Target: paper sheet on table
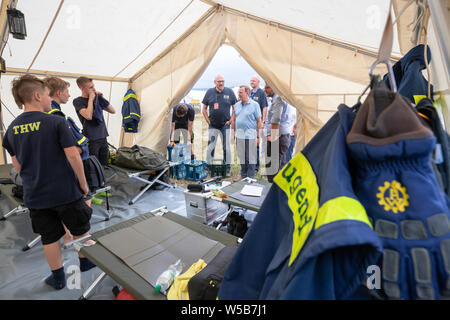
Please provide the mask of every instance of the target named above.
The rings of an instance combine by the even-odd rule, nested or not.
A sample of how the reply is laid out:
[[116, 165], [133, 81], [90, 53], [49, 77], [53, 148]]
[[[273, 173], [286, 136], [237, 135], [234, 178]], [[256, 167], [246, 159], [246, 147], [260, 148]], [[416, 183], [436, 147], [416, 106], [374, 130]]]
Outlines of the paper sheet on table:
[[245, 185], [242, 189], [240, 193], [247, 196], [261, 197], [263, 189], [263, 187], [250, 185]]

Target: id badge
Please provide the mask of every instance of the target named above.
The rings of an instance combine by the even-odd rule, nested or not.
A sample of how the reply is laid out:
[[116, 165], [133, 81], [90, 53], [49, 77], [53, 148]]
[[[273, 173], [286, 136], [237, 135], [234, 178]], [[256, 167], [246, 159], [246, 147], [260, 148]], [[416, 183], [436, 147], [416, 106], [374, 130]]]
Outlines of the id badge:
[[219, 109], [219, 104], [217, 103], [214, 104], [214, 108], [215, 110]]

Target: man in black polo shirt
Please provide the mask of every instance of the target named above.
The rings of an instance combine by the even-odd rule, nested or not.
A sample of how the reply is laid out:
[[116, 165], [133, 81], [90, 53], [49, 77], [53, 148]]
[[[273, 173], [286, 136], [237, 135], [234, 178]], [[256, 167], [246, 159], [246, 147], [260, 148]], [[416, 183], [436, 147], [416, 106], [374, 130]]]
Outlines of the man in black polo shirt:
[[[250, 94], [250, 98], [257, 102], [259, 104], [262, 117], [262, 121], [261, 122], [262, 126], [263, 126], [267, 112], [268, 103], [267, 102], [267, 98], [265, 92], [260, 87], [260, 81], [259, 77], [255, 75], [255, 76], [251, 77], [250, 82], [251, 90]], [[260, 147], [258, 142], [257, 149], [257, 156], [256, 171], [259, 171], [260, 161]], [[259, 128], [257, 129], [263, 129], [261, 128], [263, 127]]]
[[176, 105], [173, 109], [172, 122], [171, 128], [170, 143], [179, 143], [180, 141], [181, 135], [183, 135], [183, 142], [191, 146], [191, 159], [194, 159], [193, 150], [193, 122], [195, 118], [195, 111], [193, 107], [188, 104], [181, 103]]
[[[231, 113], [232, 108], [237, 101], [234, 92], [229, 88], [225, 87], [225, 81], [223, 75], [217, 75], [214, 81], [216, 87], [208, 89], [202, 102], [203, 104], [203, 108], [202, 112], [209, 126], [208, 135], [208, 145], [206, 158], [208, 163], [211, 164], [214, 157], [214, 152], [218, 136], [220, 136], [223, 146], [223, 158], [226, 162], [227, 166], [227, 172], [230, 172], [231, 166], [231, 158], [230, 135]], [[209, 107], [209, 114], [208, 116], [207, 109]]]
[[85, 77], [79, 77], [77, 80], [77, 84], [81, 91], [81, 96], [73, 100], [73, 104], [76, 110], [78, 116], [83, 127], [83, 135], [89, 139], [89, 154], [96, 156], [100, 163], [105, 167], [108, 163], [108, 155], [109, 151], [108, 147], [107, 138], [108, 134], [103, 115], [103, 110], [108, 112], [114, 114], [115, 110], [103, 96], [101, 92], [96, 92], [93, 80]]
[[[64, 118], [50, 115], [42, 112], [50, 107], [51, 101], [48, 89], [42, 80], [30, 75], [26, 75], [12, 81], [12, 93], [16, 102], [20, 109], [25, 105], [25, 111], [16, 118], [9, 126], [3, 140], [3, 146], [11, 156], [13, 166], [20, 175], [23, 183], [23, 194], [24, 205], [30, 210], [33, 232], [40, 234], [44, 252], [52, 273], [44, 282], [56, 289], [62, 289], [66, 284], [60, 244], [59, 240], [65, 233], [63, 223], [69, 230], [75, 239], [88, 235], [92, 210], [84, 201], [84, 197], [88, 194], [89, 190], [85, 177], [82, 161], [74, 138]], [[86, 271], [95, 266], [86, 258], [79, 254], [81, 271]]]

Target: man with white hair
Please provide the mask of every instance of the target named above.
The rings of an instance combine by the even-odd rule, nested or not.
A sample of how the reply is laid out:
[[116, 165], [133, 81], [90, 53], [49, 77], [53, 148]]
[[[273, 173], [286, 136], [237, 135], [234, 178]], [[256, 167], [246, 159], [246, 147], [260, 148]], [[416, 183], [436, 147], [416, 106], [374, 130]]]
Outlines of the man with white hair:
[[[261, 128], [257, 129], [262, 129], [267, 111], [268, 104], [267, 102], [267, 98], [265, 92], [260, 87], [260, 81], [259, 76], [255, 75], [251, 77], [250, 82], [251, 89], [250, 94], [250, 98], [257, 102], [259, 104], [262, 117]], [[256, 171], [259, 171], [260, 161], [260, 150], [259, 143], [258, 141], [257, 150]]]
[[[229, 173], [231, 169], [231, 158], [230, 135], [231, 111], [237, 101], [236, 97], [232, 89], [225, 87], [225, 81], [223, 75], [217, 75], [214, 81], [215, 87], [207, 90], [202, 102], [203, 106], [202, 113], [209, 126], [208, 133], [208, 145], [206, 158], [209, 165], [211, 164], [214, 157], [214, 152], [218, 136], [221, 136], [223, 147], [223, 158], [227, 165], [227, 172]], [[210, 111], [208, 115], [207, 109]]]

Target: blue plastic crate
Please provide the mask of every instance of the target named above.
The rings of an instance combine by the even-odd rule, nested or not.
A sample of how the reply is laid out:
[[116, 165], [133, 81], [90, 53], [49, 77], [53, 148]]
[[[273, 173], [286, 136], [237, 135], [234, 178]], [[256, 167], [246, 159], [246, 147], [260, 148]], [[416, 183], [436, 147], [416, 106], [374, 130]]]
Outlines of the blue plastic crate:
[[171, 168], [171, 176], [176, 178], [177, 180], [184, 179], [186, 176], [186, 168], [185, 164], [181, 163], [181, 164], [175, 166]]
[[206, 161], [198, 160], [192, 160], [188, 162], [185, 162], [186, 172], [186, 179], [188, 180], [199, 181], [207, 177], [207, 163]]

